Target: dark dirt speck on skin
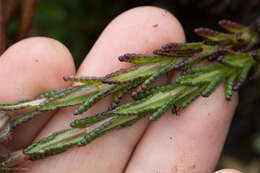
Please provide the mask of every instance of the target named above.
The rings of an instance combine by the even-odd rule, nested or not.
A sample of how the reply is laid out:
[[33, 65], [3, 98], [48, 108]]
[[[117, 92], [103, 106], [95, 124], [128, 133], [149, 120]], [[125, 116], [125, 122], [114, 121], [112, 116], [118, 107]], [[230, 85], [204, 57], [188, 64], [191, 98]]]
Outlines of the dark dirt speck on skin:
[[153, 27], [158, 27], [160, 25], [158, 24], [154, 24]]

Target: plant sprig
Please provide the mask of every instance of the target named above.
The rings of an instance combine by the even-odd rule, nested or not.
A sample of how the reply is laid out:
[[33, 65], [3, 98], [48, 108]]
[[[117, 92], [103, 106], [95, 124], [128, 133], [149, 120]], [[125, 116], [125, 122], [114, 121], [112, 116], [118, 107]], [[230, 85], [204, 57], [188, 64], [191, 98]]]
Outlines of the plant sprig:
[[[82, 114], [104, 97], [114, 94], [112, 103], [108, 110], [93, 116], [75, 120], [71, 124], [71, 128], [55, 133], [32, 144], [23, 150], [8, 155], [2, 158], [1, 167], [3, 171], [10, 167], [27, 160], [35, 160], [42, 159], [48, 156], [63, 152], [75, 145], [84, 146], [88, 144], [98, 137], [107, 133], [114, 129], [130, 126], [140, 119], [149, 115], [149, 120], [153, 121], [158, 119], [171, 108], [174, 114], [185, 108], [194, 100], [201, 95], [208, 98], [219, 84], [225, 83], [225, 96], [227, 100], [231, 99], [233, 92], [238, 90], [249, 78], [249, 74], [253, 69], [258, 69], [260, 53], [256, 44], [259, 40], [259, 32], [253, 27], [246, 27], [231, 21], [223, 20], [218, 23], [231, 33], [224, 33], [205, 28], [201, 28], [195, 29], [195, 33], [205, 38], [203, 42], [185, 43], [171, 43], [164, 45], [161, 49], [155, 50], [152, 55], [132, 54], [126, 54], [119, 57], [119, 61], [129, 62], [135, 64], [135, 66], [125, 69], [120, 70], [102, 77], [88, 77], [66, 76], [63, 80], [77, 82], [80, 84], [70, 87], [51, 91], [44, 93], [32, 100], [21, 101], [16, 103], [8, 103], [0, 104], [1, 125], [0, 139], [5, 140], [10, 135], [11, 129], [24, 122], [45, 111], [49, 111], [64, 107], [75, 105], [81, 105], [74, 111], [74, 115]], [[156, 86], [151, 88], [151, 85], [162, 75], [172, 70], [182, 71], [175, 81], [167, 85]], [[120, 105], [120, 101], [129, 91], [135, 100]], [[255, 74], [259, 74], [257, 70]]]

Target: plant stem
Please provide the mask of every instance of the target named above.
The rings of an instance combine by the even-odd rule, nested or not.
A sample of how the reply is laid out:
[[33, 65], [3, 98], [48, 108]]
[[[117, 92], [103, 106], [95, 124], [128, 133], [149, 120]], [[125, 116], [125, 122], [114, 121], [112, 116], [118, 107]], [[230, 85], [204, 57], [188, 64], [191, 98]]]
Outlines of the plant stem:
[[36, 3], [36, 0], [23, 0], [22, 11], [21, 18], [21, 22], [19, 34], [19, 39], [21, 39], [25, 38], [28, 34], [31, 28], [34, 16]]
[[0, 3], [0, 55], [2, 55], [3, 51], [4, 53], [6, 41], [5, 38], [6, 40], [5, 35], [5, 27], [4, 14], [3, 1], [1, 0]]

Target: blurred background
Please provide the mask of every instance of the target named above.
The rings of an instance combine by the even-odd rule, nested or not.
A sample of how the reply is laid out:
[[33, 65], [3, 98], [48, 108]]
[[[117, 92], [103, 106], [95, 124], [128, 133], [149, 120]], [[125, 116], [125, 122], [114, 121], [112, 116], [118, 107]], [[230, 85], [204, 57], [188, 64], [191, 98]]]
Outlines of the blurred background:
[[[217, 25], [217, 21], [221, 19], [230, 19], [246, 25], [252, 23], [260, 14], [260, 0], [184, 0], [124, 0], [125, 1], [111, 0], [107, 1], [103, 0], [76, 0], [72, 1], [68, 0], [26, 0], [22, 1], [12, 0], [3, 0], [3, 4], [2, 11], [4, 15], [6, 30], [6, 36], [5, 47], [10, 46], [18, 40], [28, 36], [44, 36], [53, 38], [58, 40], [67, 46], [72, 54], [78, 67], [81, 62], [107, 24], [115, 17], [126, 10], [135, 7], [145, 5], [151, 5], [161, 7], [166, 9], [173, 13], [181, 22], [185, 30], [187, 41], [199, 41], [200, 39], [193, 32], [194, 28], [202, 26], [216, 29], [220, 29]], [[260, 79], [252, 82], [240, 91], [240, 102], [234, 119], [220, 160], [217, 168], [236, 168], [246, 173], [260, 173], [260, 120], [259, 116], [260, 110]]]

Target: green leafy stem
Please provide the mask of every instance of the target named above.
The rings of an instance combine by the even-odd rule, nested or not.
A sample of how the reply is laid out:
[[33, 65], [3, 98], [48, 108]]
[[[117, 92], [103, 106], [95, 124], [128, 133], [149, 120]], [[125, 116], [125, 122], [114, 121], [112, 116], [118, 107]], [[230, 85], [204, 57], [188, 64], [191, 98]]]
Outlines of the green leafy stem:
[[[158, 119], [166, 112], [171, 109], [174, 114], [188, 106], [191, 102], [201, 95], [205, 97], [209, 97], [216, 87], [224, 82], [225, 84], [225, 96], [227, 100], [231, 99], [233, 92], [238, 90], [247, 80], [259, 75], [259, 67], [260, 50], [258, 49], [259, 37], [258, 30], [254, 23], [248, 27], [226, 20], [220, 20], [219, 24], [230, 33], [219, 32], [206, 28], [201, 28], [195, 29], [195, 33], [206, 39], [201, 42], [185, 43], [171, 43], [164, 45], [161, 49], [155, 50], [152, 55], [134, 54], [126, 54], [119, 57], [119, 61], [127, 62], [135, 64], [135, 66], [125, 69], [120, 70], [102, 77], [86, 77], [68, 76], [64, 77], [64, 81], [70, 81], [77, 82], [77, 85], [44, 93], [32, 100], [25, 100], [15, 103], [4, 103], [0, 104], [0, 137], [1, 141], [8, 140], [12, 129], [21, 124], [31, 119], [36, 115], [40, 116], [42, 112], [55, 110], [59, 108], [77, 105], [81, 105], [74, 111], [74, 115], [82, 114], [104, 97], [113, 94], [113, 100], [108, 110], [93, 116], [75, 120], [70, 124], [71, 128], [55, 133], [46, 138], [41, 139], [35, 142], [26, 148], [1, 157], [1, 166], [2, 172], [25, 161], [42, 159], [48, 156], [57, 154], [65, 151], [73, 146], [85, 146], [100, 136], [105, 134], [115, 129], [130, 126], [140, 119], [149, 115], [149, 120], [153, 121]], [[173, 70], [181, 71], [179, 75], [175, 81], [165, 85], [150, 87], [159, 77]], [[130, 91], [133, 100], [124, 104], [120, 104], [120, 100]]]

